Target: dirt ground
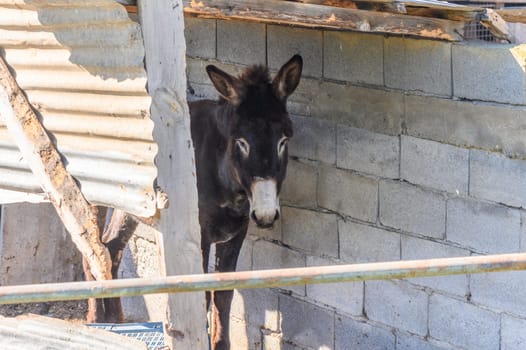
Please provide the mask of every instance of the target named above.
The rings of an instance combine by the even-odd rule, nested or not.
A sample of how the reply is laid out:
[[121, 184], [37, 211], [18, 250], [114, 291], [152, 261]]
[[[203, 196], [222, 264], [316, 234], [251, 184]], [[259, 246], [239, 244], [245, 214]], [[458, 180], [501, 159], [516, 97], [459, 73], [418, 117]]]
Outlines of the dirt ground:
[[87, 300], [80, 300], [78, 301], [65, 301], [57, 302], [35, 303], [22, 304], [0, 305], [0, 315], [8, 317], [13, 317], [29, 313], [41, 315], [81, 323], [85, 323], [85, 318], [87, 311]]

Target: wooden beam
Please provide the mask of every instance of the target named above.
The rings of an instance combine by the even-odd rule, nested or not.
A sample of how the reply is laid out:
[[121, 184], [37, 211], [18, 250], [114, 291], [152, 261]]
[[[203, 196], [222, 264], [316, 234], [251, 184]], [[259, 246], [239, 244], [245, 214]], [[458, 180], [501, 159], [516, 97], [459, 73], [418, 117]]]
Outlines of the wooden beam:
[[505, 4], [517, 4], [517, 6], [522, 6], [520, 5], [525, 3], [525, 1], [523, 0], [494, 0], [490, 1], [480, 0], [465, 0], [466, 2], [467, 3], [475, 5], [473, 6], [479, 5], [484, 6], [482, 5], [490, 3], [494, 3], [498, 6], [502, 6]]
[[491, 9], [486, 9], [485, 15], [480, 21], [481, 24], [488, 29], [493, 36], [500, 40], [510, 42], [515, 42], [515, 39], [509, 30], [507, 24], [504, 20], [495, 10]]
[[97, 224], [96, 208], [90, 205], [85, 199], [76, 181], [67, 171], [63, 163], [61, 156], [22, 91], [18, 86], [4, 59], [0, 56], [0, 114], [13, 138], [31, 169], [33, 174], [52, 203], [74, 242], [83, 255], [88, 259], [93, 276], [98, 280], [104, 280], [111, 279], [111, 261], [109, 253], [100, 240], [99, 228]]
[[138, 13], [137, 6], [135, 5], [124, 5], [124, 6], [126, 9], [128, 13], [136, 14]]
[[526, 8], [502, 8], [504, 9], [499, 9], [495, 10], [506, 22], [517, 23], [526, 23]]
[[371, 10], [383, 12], [402, 13], [415, 16], [438, 18], [461, 21], [477, 21], [484, 12], [483, 7], [467, 6], [435, 0], [361, 0], [345, 1], [323, 0], [285, 0], [289, 1], [338, 7], [352, 8], [366, 10]]
[[452, 41], [462, 41], [463, 22], [439, 19], [360, 10], [309, 4], [299, 4], [286, 1], [270, 0], [264, 1], [250, 0], [240, 1], [212, 0], [193, 1], [186, 0], [184, 9], [185, 15], [208, 18], [229, 19], [235, 19], [276, 24], [288, 24], [303, 27], [393, 34], [414, 36]]

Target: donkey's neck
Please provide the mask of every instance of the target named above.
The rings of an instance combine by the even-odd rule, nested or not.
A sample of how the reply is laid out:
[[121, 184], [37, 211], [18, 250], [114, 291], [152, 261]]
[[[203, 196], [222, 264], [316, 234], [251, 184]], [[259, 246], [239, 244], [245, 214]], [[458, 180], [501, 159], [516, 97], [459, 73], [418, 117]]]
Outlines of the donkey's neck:
[[227, 151], [228, 147], [225, 144], [225, 151], [218, 155], [218, 175], [219, 181], [224, 190], [225, 190], [229, 193], [236, 194], [242, 192], [242, 188], [236, 180], [236, 174], [233, 174], [233, 170], [232, 161], [228, 156]]

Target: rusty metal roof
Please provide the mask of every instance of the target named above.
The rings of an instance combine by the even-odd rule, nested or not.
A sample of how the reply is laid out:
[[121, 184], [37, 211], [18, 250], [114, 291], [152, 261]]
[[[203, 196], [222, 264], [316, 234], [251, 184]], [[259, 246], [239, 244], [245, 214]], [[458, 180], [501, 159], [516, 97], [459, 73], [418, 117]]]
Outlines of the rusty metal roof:
[[[153, 215], [156, 209], [156, 196], [154, 184], [157, 173], [154, 163], [157, 147], [152, 138], [153, 123], [149, 116], [151, 100], [146, 91], [146, 73], [144, 67], [144, 50], [139, 25], [130, 20], [124, 7], [111, 0], [0, 0], [0, 51], [12, 69], [17, 81], [39, 114], [44, 125], [51, 133], [70, 173], [79, 181], [84, 195], [91, 203], [119, 208], [134, 214], [145, 217]], [[37, 202], [45, 200], [40, 187], [0, 118], [0, 203], [27, 201]]]

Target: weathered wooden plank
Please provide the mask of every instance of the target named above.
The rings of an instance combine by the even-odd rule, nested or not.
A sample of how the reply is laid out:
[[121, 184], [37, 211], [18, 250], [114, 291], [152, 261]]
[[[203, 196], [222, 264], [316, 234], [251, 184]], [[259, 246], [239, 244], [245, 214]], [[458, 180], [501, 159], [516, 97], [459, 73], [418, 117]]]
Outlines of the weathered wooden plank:
[[86, 201], [76, 181], [67, 171], [55, 146], [10, 72], [4, 59], [0, 57], [0, 114], [37, 180], [57, 211], [65, 226], [71, 235], [73, 241], [84, 256], [88, 259], [93, 276], [97, 279], [111, 279], [111, 261], [109, 253], [100, 240], [99, 229], [97, 224], [96, 209]]
[[264, 2], [255, 0], [237, 1], [215, 0], [217, 1], [205, 0], [197, 2], [186, 0], [184, 10], [186, 15], [209, 18], [234, 19], [279, 24], [287, 24], [305, 27], [368, 32], [398, 34], [453, 41], [460, 41], [463, 26], [463, 22], [414, 16], [410, 16], [381, 12], [376, 12], [309, 4], [299, 4], [285, 1], [269, 0]]
[[509, 42], [516, 42], [513, 36], [509, 30], [506, 22], [495, 10], [491, 9], [486, 9], [486, 12], [483, 18], [481, 18], [480, 23], [484, 26], [490, 31], [492, 35], [501, 40]]
[[[169, 208], [161, 210], [157, 227], [161, 233], [160, 250], [161, 270], [166, 276], [203, 273], [201, 256], [194, 155], [190, 132], [190, 120], [186, 97], [186, 68], [183, 7], [181, 0], [140, 0], [138, 4], [144, 39], [149, 92], [153, 99], [151, 117], [155, 124], [153, 134], [155, 140], [160, 147], [156, 160], [158, 171], [157, 183], [168, 196], [170, 203]], [[183, 349], [202, 350], [209, 349], [206, 328], [205, 296], [203, 292], [183, 295], [169, 295], [167, 299], [165, 334], [173, 349]]]
[[501, 6], [505, 4], [524, 4], [524, 0], [494, 0], [490, 1], [480, 0], [458, 0], [460, 1], [475, 5], [481, 5], [489, 3], [494, 3], [498, 6], [497, 7]]
[[522, 7], [524, 8], [506, 8], [494, 10], [507, 22], [516, 23], [526, 23], [526, 8]]
[[361, 0], [345, 1], [323, 0], [282, 0], [289, 1], [338, 7], [353, 8], [357, 9], [396, 13], [402, 13], [414, 16], [419, 16], [454, 20], [461, 21], [476, 21], [484, 13], [484, 9], [480, 7], [467, 6], [436, 0]]
[[324, 5], [337, 7], [356, 8], [357, 4], [362, 3], [375, 3], [392, 4], [397, 3], [413, 7], [423, 7], [435, 9], [456, 10], [464, 12], [474, 12], [472, 11], [480, 12], [484, 10], [480, 7], [474, 6], [468, 6], [437, 0], [359, 0], [345, 1], [323, 0], [281, 0], [284, 1], [298, 2], [302, 3]]

